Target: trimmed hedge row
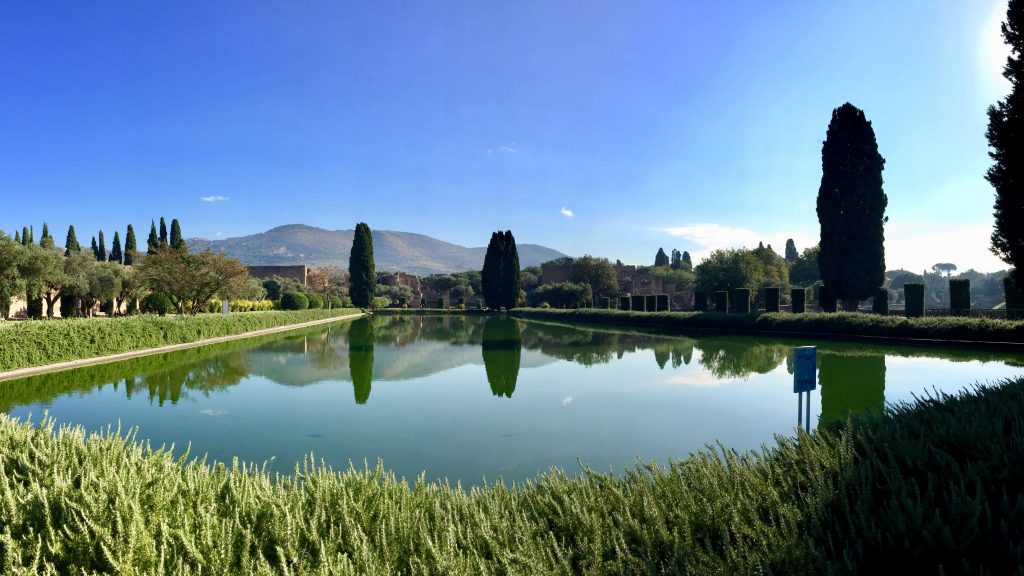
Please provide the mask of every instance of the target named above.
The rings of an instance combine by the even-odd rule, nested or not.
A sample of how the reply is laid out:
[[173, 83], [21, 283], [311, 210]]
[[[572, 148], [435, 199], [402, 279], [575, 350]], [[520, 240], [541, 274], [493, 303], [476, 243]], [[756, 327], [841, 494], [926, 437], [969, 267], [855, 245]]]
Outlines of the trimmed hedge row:
[[900, 339], [958, 340], [984, 343], [989, 342], [1024, 343], [1024, 322], [985, 318], [955, 317], [940, 317], [910, 318], [845, 312], [792, 314], [784, 313], [727, 314], [718, 312], [696, 313], [644, 313], [602, 310], [546, 310], [519, 308], [509, 312], [515, 316], [543, 318], [567, 322], [617, 324], [685, 331], [710, 330], [741, 333], [771, 333], [859, 337], [863, 336]]
[[0, 372], [29, 367], [145, 349], [171, 344], [189, 343], [208, 338], [231, 335], [257, 330], [357, 313], [356, 309], [246, 312], [228, 315], [213, 314], [190, 317], [166, 317], [140, 316], [105, 318], [78, 318], [55, 321], [8, 322], [0, 325]]

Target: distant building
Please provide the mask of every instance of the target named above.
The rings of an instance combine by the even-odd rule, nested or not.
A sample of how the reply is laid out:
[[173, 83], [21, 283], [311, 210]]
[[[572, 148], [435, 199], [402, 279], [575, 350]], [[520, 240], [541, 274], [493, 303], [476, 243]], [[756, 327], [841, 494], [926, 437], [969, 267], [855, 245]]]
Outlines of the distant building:
[[303, 285], [307, 285], [307, 279], [308, 269], [306, 265], [284, 265], [280, 266], [249, 266], [249, 275], [255, 278], [264, 279], [276, 276], [283, 278], [292, 279], [302, 283]]

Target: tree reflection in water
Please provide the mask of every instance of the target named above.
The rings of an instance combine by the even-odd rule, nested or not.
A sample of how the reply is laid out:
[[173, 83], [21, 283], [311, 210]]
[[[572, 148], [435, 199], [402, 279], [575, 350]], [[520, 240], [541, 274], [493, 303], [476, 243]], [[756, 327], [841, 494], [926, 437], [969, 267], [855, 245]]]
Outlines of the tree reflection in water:
[[364, 317], [353, 321], [348, 334], [349, 352], [349, 364], [351, 377], [353, 384], [355, 400], [357, 404], [365, 404], [370, 396], [374, 358], [375, 330], [373, 319]]
[[487, 378], [493, 395], [511, 398], [515, 390], [521, 359], [522, 340], [520, 324], [518, 320], [506, 318], [491, 317], [486, 320], [483, 328], [482, 353]]

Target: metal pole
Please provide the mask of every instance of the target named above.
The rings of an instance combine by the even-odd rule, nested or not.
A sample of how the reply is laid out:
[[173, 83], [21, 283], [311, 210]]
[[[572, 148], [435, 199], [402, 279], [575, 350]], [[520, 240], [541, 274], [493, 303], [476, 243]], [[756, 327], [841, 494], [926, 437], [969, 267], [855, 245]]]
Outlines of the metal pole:
[[798, 396], [798, 427], [803, 424], [802, 420], [803, 416], [803, 407], [802, 403], [803, 397], [803, 393], [799, 391]]
[[807, 393], [806, 414], [805, 422], [806, 430], [809, 434], [810, 422], [811, 398], [811, 392], [810, 389]]

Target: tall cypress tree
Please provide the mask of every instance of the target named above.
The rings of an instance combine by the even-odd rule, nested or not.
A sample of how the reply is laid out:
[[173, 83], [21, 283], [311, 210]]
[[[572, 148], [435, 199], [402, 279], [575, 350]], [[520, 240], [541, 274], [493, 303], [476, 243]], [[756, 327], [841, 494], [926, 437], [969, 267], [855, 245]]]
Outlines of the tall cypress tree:
[[502, 271], [501, 260], [502, 240], [503, 236], [501, 232], [493, 232], [485, 254], [484, 264], [481, 273], [481, 292], [488, 307], [499, 308], [501, 276]]
[[103, 230], [99, 231], [97, 249], [96, 255], [98, 261], [107, 261], [107, 253]]
[[883, 191], [882, 171], [886, 160], [879, 154], [873, 129], [863, 112], [848, 102], [833, 111], [822, 150], [822, 177], [817, 200], [817, 210], [820, 226], [820, 250], [818, 261], [823, 281], [843, 303], [846, 310], [855, 310], [858, 301], [871, 297], [884, 281], [884, 213], [888, 200]]
[[519, 298], [522, 287], [521, 272], [517, 248], [512, 232], [508, 230], [504, 235], [502, 251], [502, 270], [500, 300], [502, 306], [510, 309], [516, 307], [519, 302]]
[[689, 272], [693, 270], [693, 267], [691, 257], [688, 251], [684, 251], [682, 255], [682, 269]]
[[75, 230], [73, 225], [70, 225], [68, 231], [65, 244], [65, 256], [67, 256], [74, 252], [80, 252], [81, 248], [76, 236]]
[[98, 246], [95, 235], [91, 239], [91, 250], [94, 256], [94, 259], [98, 260], [99, 258], [98, 250]]
[[24, 245], [21, 234], [16, 229], [15, 233], [14, 238], [15, 243]]
[[670, 267], [675, 270], [678, 270], [682, 268], [682, 254], [676, 249], [671, 250]]
[[157, 253], [157, 249], [161, 246], [157, 235], [157, 231], [155, 223], [151, 219], [151, 229], [147, 241], [147, 254], [152, 255]]
[[670, 261], [668, 256], [663, 249], [664, 248], [659, 247], [658, 251], [655, 258], [654, 265], [655, 267], [668, 266]]
[[185, 243], [182, 234], [179, 222], [177, 219], [173, 219], [171, 224], [170, 235], [170, 243], [171, 247], [177, 250], [183, 249], [185, 247]]
[[29, 231], [29, 227], [25, 226], [22, 231], [21, 237], [21, 241], [22, 245], [27, 245], [31, 243], [31, 239]]
[[42, 235], [40, 241], [40, 246], [49, 250], [52, 250], [55, 246], [55, 242], [53, 238], [49, 232], [47, 223], [44, 222], [42, 230]]
[[119, 232], [115, 230], [112, 246], [110, 253], [110, 261], [119, 263], [123, 263], [123, 256], [120, 239]]
[[356, 225], [349, 263], [350, 283], [350, 296], [354, 305], [361, 308], [368, 308], [374, 296], [376, 284], [376, 277], [373, 250], [372, 234], [367, 224], [361, 222]]
[[991, 238], [991, 252], [1013, 267], [1010, 273], [1017, 285], [1024, 286], [1024, 165], [1021, 161], [1024, 156], [1024, 71], [1024, 0], [1009, 0], [1007, 18], [1001, 28], [1004, 40], [1011, 50], [1002, 74], [1011, 82], [1012, 87], [1009, 95], [988, 109], [989, 122], [987, 136], [991, 150], [989, 154], [994, 163], [987, 171], [986, 178], [995, 190], [994, 217], [994, 228]]
[[159, 245], [164, 246], [168, 245], [168, 232], [164, 217], [160, 217], [159, 240]]
[[130, 223], [127, 228], [124, 247], [124, 257], [123, 261], [124, 265], [133, 265], [137, 250], [137, 242], [133, 227]]
[[787, 239], [785, 247], [785, 253], [784, 257], [787, 262], [791, 264], [796, 262], [799, 256], [796, 248], [793, 239]]

